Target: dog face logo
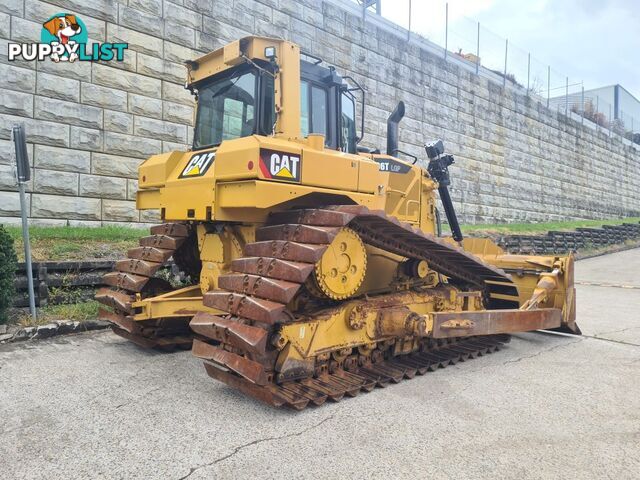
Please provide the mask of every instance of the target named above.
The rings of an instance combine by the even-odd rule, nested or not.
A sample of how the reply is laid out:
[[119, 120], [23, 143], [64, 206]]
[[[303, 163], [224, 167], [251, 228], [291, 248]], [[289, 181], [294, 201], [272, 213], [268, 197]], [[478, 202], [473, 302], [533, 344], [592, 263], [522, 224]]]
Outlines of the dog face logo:
[[67, 61], [73, 62], [78, 59], [78, 53], [76, 48], [73, 47], [79, 44], [86, 44], [88, 36], [84, 23], [80, 19], [74, 15], [65, 13], [61, 13], [55, 15], [44, 23], [41, 38], [42, 43], [47, 43], [53, 46], [61, 45], [64, 46], [68, 45], [70, 47], [65, 47], [65, 52], [61, 54], [55, 51], [51, 54], [51, 58], [54, 62]]
[[70, 38], [77, 35], [83, 31], [82, 27], [79, 25], [75, 15], [66, 14], [66, 15], [59, 17], [54, 17], [43, 24], [44, 28], [52, 35], [59, 39], [60, 43], [65, 44], [69, 43]]

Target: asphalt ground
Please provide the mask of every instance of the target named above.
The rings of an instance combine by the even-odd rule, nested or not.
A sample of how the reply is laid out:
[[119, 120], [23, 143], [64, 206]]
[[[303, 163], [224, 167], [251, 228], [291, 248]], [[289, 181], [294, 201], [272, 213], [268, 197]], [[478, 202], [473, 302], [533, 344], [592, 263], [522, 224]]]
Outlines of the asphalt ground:
[[162, 354], [144, 351], [109, 332], [92, 333], [0, 346], [0, 477], [8, 479], [143, 478], [147, 479], [306, 478], [401, 478], [460, 479], [489, 478], [637, 479], [640, 475], [640, 248], [582, 261], [577, 263], [578, 322], [585, 335], [581, 337], [534, 333], [516, 335], [504, 350], [353, 398], [298, 412], [267, 407], [210, 379], [199, 362], [188, 352]]

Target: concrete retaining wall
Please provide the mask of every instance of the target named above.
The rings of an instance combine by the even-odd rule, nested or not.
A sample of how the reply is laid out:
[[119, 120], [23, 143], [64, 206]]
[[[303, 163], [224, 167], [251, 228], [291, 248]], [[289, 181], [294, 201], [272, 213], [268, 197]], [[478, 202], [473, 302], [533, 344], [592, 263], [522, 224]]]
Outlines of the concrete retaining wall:
[[[7, 27], [0, 30], [0, 222], [18, 223], [19, 205], [12, 172], [12, 146], [9, 135], [11, 125], [22, 121], [27, 129], [34, 178], [30, 184], [30, 213], [34, 222], [52, 224], [98, 224], [112, 222], [140, 223], [154, 220], [154, 214], [135, 211], [136, 169], [141, 159], [158, 152], [186, 148], [192, 137], [193, 100], [182, 87], [185, 71], [182, 62], [250, 33], [286, 37], [359, 81], [367, 90], [366, 145], [384, 147], [387, 115], [399, 100], [404, 100], [408, 110], [400, 132], [401, 148], [424, 159], [423, 142], [440, 137], [458, 161], [452, 169], [454, 198], [463, 222], [527, 221], [574, 218], [600, 218], [640, 214], [640, 152], [629, 144], [545, 108], [516, 90], [478, 76], [454, 62], [443, 60], [427, 42], [414, 38], [408, 42], [406, 32], [378, 18], [364, 17], [351, 2], [334, 0], [127, 0], [4, 0], [0, 5], [0, 22]], [[43, 22], [52, 14], [64, 11], [75, 13], [85, 22], [91, 41], [130, 43], [123, 63], [7, 62], [7, 42], [38, 42]]]

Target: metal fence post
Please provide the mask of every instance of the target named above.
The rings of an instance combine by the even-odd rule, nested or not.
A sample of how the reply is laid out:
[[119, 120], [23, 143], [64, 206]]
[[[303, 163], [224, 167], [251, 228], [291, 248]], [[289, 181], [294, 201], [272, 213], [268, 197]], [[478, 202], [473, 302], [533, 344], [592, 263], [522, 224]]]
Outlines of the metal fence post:
[[528, 55], [528, 59], [527, 76], [527, 95], [531, 94], [530, 93], [530, 73], [531, 59], [531, 55], [529, 51]]
[[445, 60], [447, 59], [448, 47], [448, 10], [449, 12], [448, 5], [448, 1], [445, 5], [445, 49], [444, 56]]
[[479, 73], [480, 57], [480, 22], [477, 22], [477, 39], [476, 60], [476, 75], [480, 74]]
[[582, 85], [581, 92], [581, 125], [584, 125], [585, 108], [584, 91], [584, 85]]
[[551, 75], [550, 70], [550, 66], [548, 66], [548, 80], [547, 99], [547, 108], [549, 108], [550, 102], [550, 77]]
[[506, 86], [507, 68], [508, 44], [508, 39], [506, 39], [505, 42], [505, 58], [504, 69], [503, 84], [503, 88], [507, 87]]
[[600, 96], [596, 95], [596, 107], [594, 117], [596, 125], [596, 130], [599, 131], [599, 127], [600, 127], [598, 119], [599, 119], [598, 115], [599, 111], [599, 97]]
[[410, 39], [411, 31], [411, 18], [412, 4], [412, 0], [409, 0], [409, 13], [408, 24], [407, 41], [411, 40]]
[[569, 81], [568, 77], [566, 77], [566, 81], [565, 98], [565, 116], [568, 116], [569, 108], [568, 106], [569, 102], [568, 96], [569, 94]]
[[608, 119], [609, 133], [610, 138], [612, 134], [612, 128], [611, 130], [612, 122], [611, 118], [612, 114], [612, 108], [610, 103], [609, 106], [609, 115]]
[[31, 259], [31, 253], [29, 233], [26, 193], [26, 184], [31, 178], [30, 164], [29, 162], [26, 143], [26, 135], [23, 124], [18, 125], [14, 125], [11, 130], [11, 138], [14, 142], [16, 166], [16, 181], [18, 185], [21, 213], [22, 232], [25, 256], [25, 261], [28, 284], [29, 305], [32, 318], [36, 321], [37, 315], [35, 303], [35, 298], [33, 276], [33, 269]]

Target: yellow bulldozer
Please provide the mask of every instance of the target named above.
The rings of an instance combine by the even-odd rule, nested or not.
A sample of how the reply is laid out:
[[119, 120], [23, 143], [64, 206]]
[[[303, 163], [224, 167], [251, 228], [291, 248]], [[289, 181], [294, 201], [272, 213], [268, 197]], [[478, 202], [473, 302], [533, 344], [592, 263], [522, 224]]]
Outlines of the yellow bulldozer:
[[[106, 286], [95, 297], [106, 306], [100, 316], [112, 322], [114, 332], [144, 347], [162, 349], [191, 348], [212, 377], [272, 405], [298, 409], [349, 396], [494, 351], [510, 340], [509, 333], [545, 329], [576, 333], [572, 256], [509, 256], [490, 240], [463, 238], [448, 190], [451, 155], [446, 155], [441, 140], [426, 144], [425, 168], [398, 149], [399, 123], [405, 111], [402, 101], [388, 118], [386, 154], [363, 146], [365, 91], [351, 78], [340, 75], [317, 58], [300, 52], [299, 46], [281, 39], [246, 37], [188, 63], [186, 88], [195, 96], [197, 106], [192, 150], [154, 155], [139, 166], [138, 208], [158, 210], [164, 223], [153, 228], [104, 279]], [[169, 263], [191, 281], [188, 287], [175, 288], [157, 273]], [[452, 236], [442, 237], [435, 193], [438, 191]], [[361, 124], [355, 118], [361, 107]]]

